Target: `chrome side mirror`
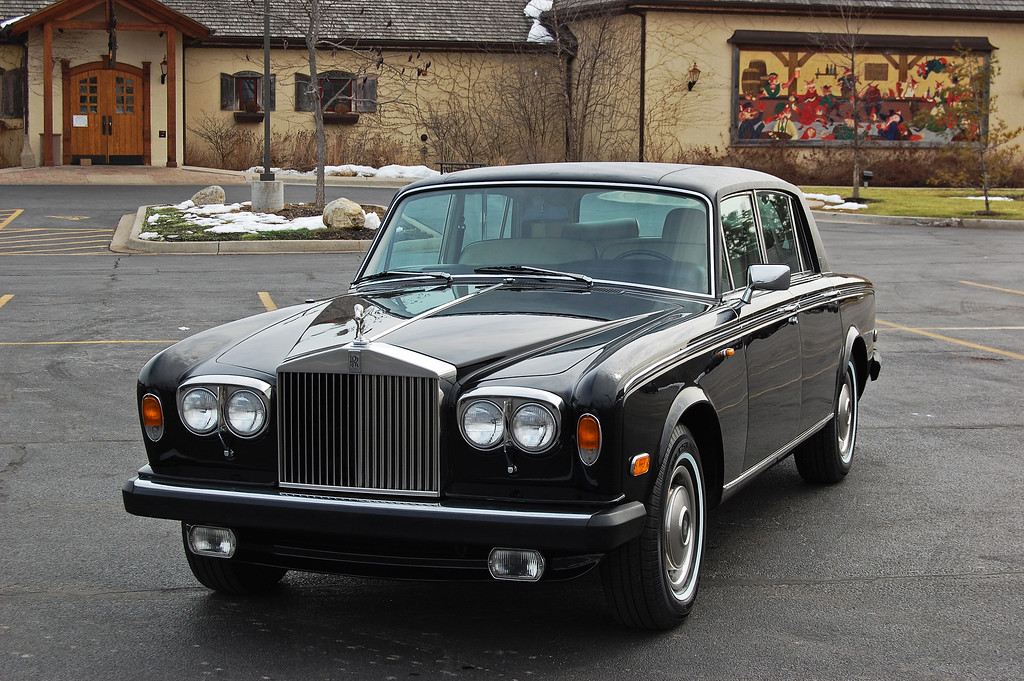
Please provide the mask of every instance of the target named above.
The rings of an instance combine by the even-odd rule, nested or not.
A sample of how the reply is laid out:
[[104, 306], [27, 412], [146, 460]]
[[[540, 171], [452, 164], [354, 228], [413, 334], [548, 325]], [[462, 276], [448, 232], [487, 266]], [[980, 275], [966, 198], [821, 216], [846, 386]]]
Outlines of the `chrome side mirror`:
[[789, 265], [773, 264], [755, 264], [748, 267], [747, 275], [748, 285], [741, 298], [741, 304], [750, 304], [754, 290], [778, 291], [789, 290], [791, 277], [791, 269]]

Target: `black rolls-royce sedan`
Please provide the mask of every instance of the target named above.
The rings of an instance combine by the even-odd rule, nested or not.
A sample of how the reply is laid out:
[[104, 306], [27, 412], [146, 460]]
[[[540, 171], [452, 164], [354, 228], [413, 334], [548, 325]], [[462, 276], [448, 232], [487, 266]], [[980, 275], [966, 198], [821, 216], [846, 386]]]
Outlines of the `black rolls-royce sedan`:
[[185, 558], [199, 582], [220, 592], [249, 593], [273, 587], [288, 569], [418, 579], [570, 579], [598, 566], [612, 613], [626, 625], [667, 629], [682, 620], [695, 602], [706, 547], [707, 513], [757, 475], [792, 453], [801, 476], [811, 483], [837, 483], [853, 464], [860, 395], [879, 371], [873, 288], [863, 277], [832, 273], [812, 217], [798, 188], [766, 174], [733, 168], [629, 163], [595, 163], [478, 168], [420, 181], [399, 191], [347, 294], [259, 315], [199, 333], [159, 353], [141, 370], [138, 403], [148, 462], [123, 488], [124, 506], [133, 514], [181, 521]]

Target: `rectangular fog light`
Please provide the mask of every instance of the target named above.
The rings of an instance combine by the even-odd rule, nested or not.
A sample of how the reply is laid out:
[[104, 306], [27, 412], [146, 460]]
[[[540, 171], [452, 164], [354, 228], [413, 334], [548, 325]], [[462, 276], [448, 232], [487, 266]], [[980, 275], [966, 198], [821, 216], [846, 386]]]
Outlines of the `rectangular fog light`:
[[545, 566], [544, 556], [538, 551], [531, 550], [500, 548], [493, 548], [489, 554], [488, 565], [491, 576], [498, 580], [529, 581], [534, 582], [540, 580], [543, 574]]
[[229, 558], [234, 554], [237, 544], [236, 537], [231, 529], [206, 526], [190, 526], [188, 530], [188, 544], [190, 549], [194, 554], [214, 557]]

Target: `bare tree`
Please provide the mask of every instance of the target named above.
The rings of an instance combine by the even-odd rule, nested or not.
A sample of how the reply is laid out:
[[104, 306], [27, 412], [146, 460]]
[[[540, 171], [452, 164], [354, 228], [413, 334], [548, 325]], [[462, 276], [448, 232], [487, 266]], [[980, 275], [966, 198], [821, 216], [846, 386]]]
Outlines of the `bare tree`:
[[[303, 36], [309, 69], [306, 95], [312, 100], [317, 150], [315, 208], [322, 210], [326, 202], [325, 179], [326, 149], [326, 135], [324, 125], [324, 111], [336, 100], [351, 98], [357, 109], [377, 111], [381, 106], [399, 102], [406, 96], [410, 83], [429, 69], [431, 62], [413, 63], [413, 57], [409, 54], [409, 63], [397, 66], [387, 61], [382, 50], [362, 47], [359, 36], [351, 35], [345, 15], [356, 11], [354, 4], [343, 0], [291, 0], [277, 5], [276, 22]], [[328, 54], [332, 60], [342, 59], [346, 65], [346, 71], [352, 73], [352, 87], [359, 89], [347, 95], [342, 92], [335, 92], [330, 101], [323, 101], [323, 85], [320, 66], [320, 57]], [[377, 77], [386, 73], [390, 92], [388, 98], [378, 98]], [[390, 22], [376, 28], [383, 33]]]
[[850, 112], [847, 122], [852, 152], [852, 178], [853, 200], [859, 200], [860, 192], [863, 138], [862, 133], [862, 95], [859, 85], [859, 72], [866, 42], [863, 31], [872, 13], [856, 0], [837, 0], [830, 15], [838, 25], [838, 31], [818, 34], [813, 38], [818, 48], [829, 55], [837, 70], [837, 75], [843, 107]]
[[936, 105], [929, 110], [919, 112], [914, 121], [915, 125], [950, 135], [953, 144], [950, 148], [955, 161], [950, 168], [938, 168], [934, 174], [939, 180], [961, 185], [968, 184], [983, 190], [985, 204], [984, 213], [991, 213], [989, 191], [992, 186], [1006, 180], [1013, 172], [1006, 160], [1018, 147], [1011, 142], [1023, 132], [1024, 128], [1009, 129], [995, 114], [995, 96], [991, 95], [993, 81], [1000, 71], [997, 58], [990, 54], [976, 54], [958, 44], [956, 48], [957, 58], [951, 61], [947, 68], [950, 84], [938, 91]]

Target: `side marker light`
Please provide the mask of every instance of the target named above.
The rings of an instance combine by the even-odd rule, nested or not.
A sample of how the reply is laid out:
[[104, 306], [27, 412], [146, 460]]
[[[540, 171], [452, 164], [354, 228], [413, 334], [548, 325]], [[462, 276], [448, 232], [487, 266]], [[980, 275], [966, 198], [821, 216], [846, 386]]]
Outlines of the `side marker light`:
[[650, 455], [645, 453], [637, 455], [632, 458], [630, 466], [631, 474], [635, 477], [645, 474], [650, 470]]

